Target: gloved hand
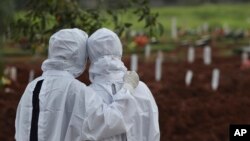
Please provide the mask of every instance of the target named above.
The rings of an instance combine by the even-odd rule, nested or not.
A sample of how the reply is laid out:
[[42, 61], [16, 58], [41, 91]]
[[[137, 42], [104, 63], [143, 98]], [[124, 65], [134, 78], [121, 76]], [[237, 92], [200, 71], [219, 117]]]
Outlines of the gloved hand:
[[139, 78], [138, 74], [134, 71], [127, 71], [126, 75], [125, 73], [123, 80], [124, 78], [124, 83], [123, 87], [129, 89], [132, 93], [137, 86], [138, 86], [139, 82]]

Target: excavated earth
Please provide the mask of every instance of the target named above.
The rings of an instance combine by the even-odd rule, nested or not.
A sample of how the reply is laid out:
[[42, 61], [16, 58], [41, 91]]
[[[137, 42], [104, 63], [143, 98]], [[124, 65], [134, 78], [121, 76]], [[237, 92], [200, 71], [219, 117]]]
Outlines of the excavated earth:
[[[138, 72], [141, 80], [147, 84], [154, 96], [159, 109], [159, 120], [161, 135], [161, 141], [227, 141], [229, 136], [228, 133], [230, 124], [250, 124], [250, 74], [250, 69], [240, 69], [241, 65], [241, 60], [240, 56], [222, 56], [219, 50], [212, 48], [214, 52], [211, 65], [204, 65], [202, 58], [202, 48], [196, 49], [196, 59], [194, 63], [190, 64], [185, 61], [185, 52], [188, 50], [182, 48], [164, 55], [164, 60], [162, 66], [162, 79], [158, 82], [155, 81], [155, 53], [151, 58], [147, 60], [142, 56], [139, 57], [139, 61]], [[40, 68], [41, 61], [35, 61], [27, 63], [13, 62], [14, 61], [5, 63], [6, 66], [17, 66], [17, 79], [18, 81], [6, 86], [0, 88], [0, 141], [14, 141], [14, 127], [16, 108], [24, 90], [28, 82], [29, 72], [31, 69], [35, 69], [35, 77], [39, 76], [42, 72]], [[211, 83], [212, 71], [216, 68], [220, 70], [220, 81], [218, 90], [214, 92], [211, 88]], [[193, 70], [193, 78], [190, 86], [185, 86], [185, 77], [187, 70]], [[89, 85], [87, 70], [79, 79]], [[125, 55], [123, 59], [127, 67], [130, 67], [130, 57]]]

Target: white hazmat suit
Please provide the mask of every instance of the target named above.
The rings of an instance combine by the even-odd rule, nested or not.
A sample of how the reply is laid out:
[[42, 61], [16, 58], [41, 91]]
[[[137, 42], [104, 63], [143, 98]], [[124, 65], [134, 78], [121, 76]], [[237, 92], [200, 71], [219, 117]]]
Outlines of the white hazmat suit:
[[126, 84], [117, 94], [113, 99], [114, 102], [109, 105], [103, 103], [101, 98], [90, 88], [81, 82], [75, 79], [77, 77], [83, 72], [87, 57], [86, 52], [86, 41], [88, 37], [86, 33], [81, 30], [75, 28], [73, 29], [63, 29], [51, 36], [49, 43], [49, 52], [48, 59], [45, 60], [42, 65], [43, 74], [28, 84], [18, 106], [16, 115], [15, 128], [16, 129], [15, 138], [18, 141], [72, 141], [95, 140], [99, 140], [116, 134], [120, 134], [130, 129], [131, 125], [131, 117], [135, 114], [136, 110], [133, 108], [136, 104], [134, 99], [130, 91], [131, 87], [136, 87], [136, 83], [137, 79], [134, 74], [123, 77]]
[[[101, 96], [104, 102], [108, 104], [113, 102], [113, 97], [116, 97], [116, 92], [120, 90], [123, 84], [123, 77], [127, 69], [121, 60], [122, 54], [122, 45], [118, 36], [113, 32], [105, 28], [101, 28], [92, 34], [89, 38], [87, 42], [87, 49], [91, 63], [89, 71], [89, 75], [91, 83], [90, 87], [94, 89], [97, 94]], [[136, 115], [132, 118], [133, 122], [132, 128], [128, 131], [122, 134], [117, 135], [109, 138], [104, 139], [103, 141], [160, 141], [160, 135], [158, 119], [158, 108], [155, 101], [153, 96], [148, 87], [143, 82], [139, 82], [138, 86], [135, 90], [134, 96], [136, 100]]]

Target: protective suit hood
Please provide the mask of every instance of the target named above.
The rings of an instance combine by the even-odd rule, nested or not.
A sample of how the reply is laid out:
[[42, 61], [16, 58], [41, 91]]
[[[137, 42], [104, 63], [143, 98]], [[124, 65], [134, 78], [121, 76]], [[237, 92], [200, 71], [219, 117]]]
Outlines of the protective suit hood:
[[57, 32], [51, 36], [49, 42], [48, 55], [48, 59], [45, 60], [42, 65], [42, 69], [44, 72], [48, 70], [57, 70], [66, 71], [73, 75], [75, 77], [76, 77], [80, 76], [83, 72], [85, 68], [87, 55], [86, 52], [86, 43], [88, 36], [85, 32], [79, 29], [75, 28], [73, 29], [64, 29]]
[[89, 77], [91, 82], [93, 82], [95, 78], [95, 77], [109, 75], [113, 75], [119, 72], [122, 76], [127, 70], [127, 68], [126, 68], [121, 60], [122, 54], [122, 46], [121, 42], [119, 38], [114, 32], [110, 30], [105, 28], [101, 28], [93, 33], [88, 39], [87, 44], [87, 49], [88, 53], [91, 63], [89, 70]]
[[88, 52], [91, 63], [92, 62], [96, 61], [100, 58], [106, 56], [111, 56], [119, 58], [123, 57], [122, 56], [122, 46], [121, 42], [119, 38], [114, 32], [110, 30], [105, 28], [101, 28], [93, 33], [89, 38], [88, 41]]

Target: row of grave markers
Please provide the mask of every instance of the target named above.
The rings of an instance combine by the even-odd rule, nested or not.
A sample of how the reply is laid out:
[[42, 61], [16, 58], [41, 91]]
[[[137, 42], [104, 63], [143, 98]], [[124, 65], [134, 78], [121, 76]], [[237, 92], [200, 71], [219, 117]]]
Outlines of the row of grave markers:
[[[219, 86], [220, 70], [216, 68], [214, 69], [213, 69], [211, 82], [211, 86], [212, 90], [216, 91], [217, 90]], [[186, 86], [190, 86], [192, 82], [193, 77], [194, 75], [193, 76], [193, 71], [191, 70], [189, 70], [186, 72], [185, 81]]]
[[[171, 38], [175, 40], [179, 39], [178, 38], [178, 33], [177, 18], [175, 17], [174, 16], [171, 20]], [[209, 30], [209, 24], [208, 22], [204, 22], [204, 23], [197, 27], [196, 32], [198, 34], [207, 33]], [[228, 23], [225, 22], [222, 26], [222, 28], [225, 34], [229, 34], [231, 31], [230, 27], [229, 27]]]
[[[174, 16], [171, 20], [171, 38], [175, 40], [179, 39], [178, 38], [178, 31], [177, 22], [177, 18], [175, 17]], [[202, 25], [197, 27], [196, 31], [199, 35], [200, 34], [203, 32], [206, 32], [204, 33], [208, 32], [209, 28], [209, 24], [206, 22], [205, 21]], [[230, 28], [229, 28], [228, 24], [225, 23], [223, 26], [223, 29], [229, 32], [230, 32]]]
[[[155, 79], [158, 83], [160, 81], [162, 76], [162, 72], [163, 54], [161, 51], [158, 51], [155, 64]], [[211, 86], [213, 90], [217, 90], [219, 85], [220, 71], [219, 69], [215, 68], [212, 73]], [[5, 68], [4, 73], [5, 76], [9, 76], [12, 81], [17, 81], [17, 70], [15, 66], [9, 66]], [[205, 48], [204, 46], [203, 56], [204, 64], [206, 65], [210, 65], [212, 61], [211, 57], [212, 51], [211, 53], [211, 48], [210, 46], [206, 46]], [[136, 54], [132, 54], [131, 57], [131, 64], [130, 69], [134, 71], [137, 71], [138, 67], [138, 57]], [[189, 47], [188, 52], [187, 59], [188, 63], [194, 63], [195, 59], [195, 48], [193, 47]], [[185, 82], [186, 86], [187, 86], [191, 85], [194, 74], [193, 74], [192, 70], [188, 70], [186, 73]], [[148, 58], [150, 57], [151, 48], [148, 44], [145, 48], [145, 57]], [[243, 51], [242, 54], [242, 63], [248, 61], [248, 53], [247, 51]], [[29, 71], [29, 80], [27, 81], [31, 82], [34, 78], [35, 73], [33, 69]]]
[[[204, 46], [203, 55], [204, 64], [206, 65], [210, 65], [212, 62], [212, 58], [211, 60], [212, 56], [211, 58], [212, 54], [211, 48], [210, 46], [206, 46], [205, 48]], [[187, 59], [188, 63], [193, 63], [195, 59], [195, 51], [194, 47], [190, 47], [188, 48], [188, 52]], [[249, 57], [250, 47], [249, 50], [246, 50], [246, 49], [242, 51], [241, 57], [242, 63], [248, 62], [249, 61]]]
[[[4, 76], [9, 76], [9, 78], [12, 79], [10, 80], [15, 82], [18, 81], [17, 78], [17, 74], [18, 72], [16, 67], [14, 66], [9, 66], [5, 68], [4, 71]], [[35, 73], [33, 69], [31, 69], [29, 73], [29, 77], [28, 81], [30, 82], [34, 79]]]
[[[212, 58], [211, 60], [212, 56], [211, 58], [212, 54], [211, 47], [207, 45], [207, 46], [204, 47], [203, 52], [203, 60], [205, 65], [210, 65], [212, 62]], [[194, 63], [195, 59], [195, 49], [194, 47], [190, 47], [188, 48], [187, 59], [188, 63]]]
[[[212, 75], [211, 86], [212, 90], [216, 91], [217, 90], [219, 85], [220, 71], [219, 69], [215, 68], [213, 71]], [[211, 47], [207, 45], [207, 46], [204, 47], [203, 52], [203, 60], [205, 65], [210, 65], [212, 63], [212, 59], [211, 59], [212, 54]], [[195, 51], [194, 47], [189, 47], [188, 49], [188, 53], [187, 57], [188, 63], [193, 63], [195, 59]], [[186, 74], [185, 82], [188, 87], [191, 84], [193, 76], [193, 74], [192, 70], [188, 70]]]
[[[160, 81], [161, 80], [162, 72], [162, 67], [163, 57], [163, 53], [160, 51], [158, 51], [156, 60], [155, 65], [155, 79], [156, 81]], [[137, 54], [133, 54], [132, 53], [131, 58], [130, 70], [135, 71], [137, 71], [138, 67], [138, 58]]]
[[[158, 51], [155, 64], [155, 79], [158, 83], [161, 79], [162, 75], [162, 71], [163, 55], [162, 51]], [[219, 85], [220, 71], [220, 70], [216, 68], [213, 70], [211, 82], [211, 87], [213, 90], [217, 90]], [[205, 65], [209, 65], [212, 63], [212, 59], [211, 58], [212, 54], [211, 47], [209, 46], [205, 46], [203, 52], [203, 57], [204, 63]], [[132, 54], [131, 56], [131, 60], [130, 69], [133, 71], [137, 71], [138, 67], [138, 57], [136, 54]], [[187, 59], [189, 63], [193, 63], [195, 60], [195, 48], [193, 47], [189, 47], [188, 52]], [[186, 72], [186, 75], [185, 80], [186, 86], [188, 86], [192, 83], [192, 79], [194, 75], [191, 69]], [[146, 59], [150, 57], [150, 53], [151, 49], [150, 45], [145, 46], [145, 50], [144, 54]]]
[[[210, 65], [212, 63], [212, 59], [211, 59], [212, 54], [211, 47], [207, 45], [206, 47], [205, 45], [203, 52], [203, 56], [204, 64], [206, 65]], [[194, 47], [190, 47], [188, 48], [188, 52], [187, 59], [188, 63], [193, 63], [195, 59], [195, 49]], [[144, 54], [146, 59], [148, 59], [150, 57], [151, 51], [151, 47], [150, 45], [146, 45]], [[135, 62], [135, 64], [133, 64], [131, 69], [136, 70], [137, 68], [136, 64], [137, 66], [138, 64], [136, 63], [138, 58], [138, 57], [133, 54], [132, 55], [131, 60], [133, 60], [134, 58]], [[248, 59], [247, 53], [245, 53], [244, 56], [245, 60]], [[158, 57], [162, 58], [162, 52], [161, 54], [160, 52], [161, 56], [158, 55]], [[159, 52], [158, 53], [159, 55]]]

